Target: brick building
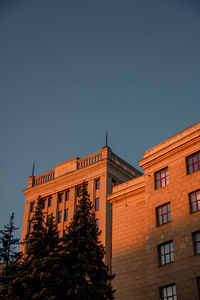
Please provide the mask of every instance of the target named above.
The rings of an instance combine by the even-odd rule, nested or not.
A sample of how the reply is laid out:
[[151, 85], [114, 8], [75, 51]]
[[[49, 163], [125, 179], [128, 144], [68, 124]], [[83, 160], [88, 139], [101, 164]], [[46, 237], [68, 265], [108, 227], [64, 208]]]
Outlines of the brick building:
[[195, 300], [200, 299], [200, 122], [145, 152], [143, 158], [139, 163], [144, 170], [144, 175], [121, 184], [113, 188], [113, 193], [107, 197], [112, 204], [112, 218], [113, 222], [112, 243], [112, 271], [116, 273], [114, 284], [117, 300], [151, 300], [166, 299]]
[[51, 213], [56, 217], [61, 236], [72, 218], [79, 198], [79, 190], [81, 183], [87, 185], [89, 194], [94, 206], [98, 225], [102, 231], [101, 239], [106, 249], [106, 263], [112, 266], [112, 272], [117, 273], [113, 283], [116, 294], [116, 300], [157, 300], [161, 299], [168, 300], [195, 300], [200, 299], [200, 123], [198, 123], [145, 152], [143, 158], [139, 163], [144, 171], [144, 175], [113, 153], [109, 147], [105, 147], [99, 152], [82, 159], [76, 158], [57, 165], [54, 170], [36, 177], [29, 177], [28, 182], [28, 188], [24, 190], [26, 198], [22, 237], [22, 241], [30, 227], [29, 221], [33, 213], [35, 202], [40, 194], [43, 200], [44, 211], [47, 215]]
[[[106, 198], [107, 194], [111, 194], [113, 186], [131, 179], [140, 175], [141, 173], [114, 153], [112, 151], [109, 147], [105, 146], [99, 152], [84, 158], [80, 159], [77, 157], [62, 163], [56, 165], [54, 170], [48, 172], [35, 177], [32, 176], [28, 178], [28, 188], [24, 190], [25, 198], [25, 207], [24, 216], [21, 239], [23, 241], [31, 226], [29, 221], [33, 214], [36, 201], [40, 195], [42, 197], [43, 211], [45, 213], [46, 217], [52, 213], [56, 219], [61, 237], [65, 229], [73, 217], [79, 197], [80, 187], [84, 183], [87, 188], [90, 195], [90, 198], [94, 205], [97, 223], [101, 231], [101, 239], [106, 249], [106, 263], [110, 265], [111, 253], [111, 206]], [[24, 251], [23, 245], [21, 245], [21, 250]]]

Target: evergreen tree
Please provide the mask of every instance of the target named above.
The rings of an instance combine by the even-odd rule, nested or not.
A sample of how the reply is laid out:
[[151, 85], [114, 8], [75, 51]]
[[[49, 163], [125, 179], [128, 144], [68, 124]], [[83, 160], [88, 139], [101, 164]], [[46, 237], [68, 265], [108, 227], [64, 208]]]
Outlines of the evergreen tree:
[[[17, 267], [17, 271], [15, 276], [11, 278], [9, 285], [5, 286], [0, 294], [0, 299], [21, 300], [38, 299], [45, 300], [61, 300], [60, 293], [59, 286], [63, 287], [63, 280], [60, 276], [59, 265], [61, 263], [60, 258], [60, 253], [62, 250], [58, 236], [58, 230], [52, 215], [47, 218], [47, 222], [44, 221], [44, 215], [42, 212], [42, 205], [41, 198], [39, 197], [33, 217], [30, 221], [30, 229], [24, 242], [26, 246], [26, 253], [20, 263]], [[65, 282], [65, 290], [67, 285]]]
[[19, 239], [14, 237], [15, 231], [18, 230], [18, 227], [15, 227], [14, 222], [14, 212], [13, 212], [10, 217], [10, 221], [9, 224], [5, 225], [3, 230], [0, 230], [0, 263], [4, 264], [3, 265], [3, 268], [5, 272], [7, 271], [9, 263], [18, 258], [18, 251], [16, 251], [16, 248], [19, 244]]
[[97, 227], [93, 207], [86, 190], [83, 185], [82, 195], [73, 220], [67, 230], [65, 238], [65, 251], [70, 254], [70, 260], [71, 264], [68, 269], [73, 282], [73, 287], [69, 292], [67, 299], [74, 300], [93, 300], [114, 299], [114, 290], [113, 290], [110, 282], [114, 277], [114, 275], [110, 275], [108, 267], [104, 264], [103, 259], [105, 254], [103, 245], [99, 240], [100, 232]]

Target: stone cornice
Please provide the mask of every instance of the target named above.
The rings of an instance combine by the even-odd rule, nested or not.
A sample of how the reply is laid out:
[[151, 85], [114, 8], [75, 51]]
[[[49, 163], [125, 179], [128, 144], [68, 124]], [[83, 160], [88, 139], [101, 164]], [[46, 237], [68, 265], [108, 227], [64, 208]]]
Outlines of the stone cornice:
[[144, 159], [140, 160], [139, 163], [142, 168], [145, 169], [154, 164], [187, 147], [200, 141], [200, 123], [198, 123], [188, 129], [187, 129], [173, 137], [172, 137], [164, 142], [156, 146], [144, 153]]

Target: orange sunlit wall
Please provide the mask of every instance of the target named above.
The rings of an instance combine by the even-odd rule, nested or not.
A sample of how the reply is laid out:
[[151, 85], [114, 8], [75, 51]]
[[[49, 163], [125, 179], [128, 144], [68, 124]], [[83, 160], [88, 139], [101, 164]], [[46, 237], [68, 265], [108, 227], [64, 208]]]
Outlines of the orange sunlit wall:
[[200, 122], [145, 152], [143, 159], [139, 162], [146, 174], [114, 188], [113, 193], [108, 198], [112, 204], [113, 218], [112, 251], [112, 269], [116, 274], [114, 281], [114, 287], [116, 291], [116, 299], [153, 300], [166, 299], [199, 300], [200, 256]]

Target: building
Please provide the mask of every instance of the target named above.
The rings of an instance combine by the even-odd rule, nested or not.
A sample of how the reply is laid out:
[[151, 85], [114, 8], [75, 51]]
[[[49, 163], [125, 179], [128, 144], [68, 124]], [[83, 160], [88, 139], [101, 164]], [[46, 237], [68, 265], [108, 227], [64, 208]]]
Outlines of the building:
[[[94, 205], [97, 223], [101, 231], [101, 239], [106, 249], [106, 255], [105, 262], [110, 266], [111, 252], [111, 206], [109, 202], [106, 198], [107, 194], [111, 194], [113, 186], [141, 175], [141, 173], [114, 153], [106, 146], [99, 152], [81, 159], [77, 157], [62, 163], [55, 166], [55, 169], [46, 173], [36, 177], [32, 176], [28, 178], [28, 187], [24, 190], [25, 198], [25, 207], [23, 225], [21, 238], [22, 242], [31, 228], [30, 220], [34, 212], [35, 203], [40, 195], [42, 199], [43, 210], [46, 216], [52, 213], [56, 219], [61, 236], [62, 236], [65, 229], [73, 217], [79, 197], [80, 192], [80, 188], [83, 183], [87, 188], [90, 195], [90, 198]], [[24, 251], [24, 245], [21, 245], [21, 251]]]
[[117, 300], [151, 300], [166, 299], [195, 300], [200, 299], [200, 123], [198, 123], [145, 152], [143, 158], [139, 163], [144, 170], [144, 175], [121, 184], [113, 188], [113, 193], [107, 197], [112, 205], [112, 224], [113, 228], [112, 237], [112, 271], [117, 274], [114, 283]]

